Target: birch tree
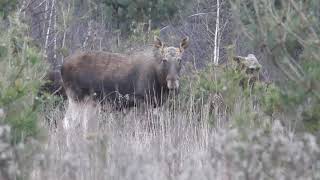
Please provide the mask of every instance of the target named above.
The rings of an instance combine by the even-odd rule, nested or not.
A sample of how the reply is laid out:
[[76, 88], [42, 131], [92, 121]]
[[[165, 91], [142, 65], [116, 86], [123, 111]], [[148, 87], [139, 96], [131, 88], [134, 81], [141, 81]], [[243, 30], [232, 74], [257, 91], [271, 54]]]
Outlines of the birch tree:
[[220, 13], [220, 0], [217, 0], [217, 4], [216, 17], [216, 25], [215, 29], [214, 46], [214, 65], [218, 65], [219, 61], [219, 34], [220, 36], [219, 29]]
[[49, 12], [48, 27], [47, 25], [46, 35], [44, 49], [44, 53], [46, 54], [47, 52], [49, 39], [50, 31], [52, 27], [53, 11], [54, 13], [55, 0], [52, 0], [51, 5], [51, 7]]

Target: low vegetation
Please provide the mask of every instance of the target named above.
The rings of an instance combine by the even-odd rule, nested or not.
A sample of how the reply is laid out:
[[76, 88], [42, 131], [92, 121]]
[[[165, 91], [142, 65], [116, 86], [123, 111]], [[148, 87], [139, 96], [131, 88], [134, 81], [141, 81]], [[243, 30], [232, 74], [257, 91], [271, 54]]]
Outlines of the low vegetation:
[[[230, 32], [221, 29], [221, 60], [219, 65], [213, 63], [211, 59], [196, 59], [195, 51], [201, 50], [192, 41], [202, 42], [192, 28], [199, 32], [205, 28], [207, 34], [212, 35], [213, 31], [210, 17], [215, 15], [210, 11], [219, 6], [215, 3], [199, 0], [197, 5], [191, 0], [186, 2], [167, 0], [153, 4], [148, 1], [106, 1], [93, 0], [88, 3], [76, 0], [59, 2], [48, 0], [39, 2], [34, 0], [34, 4], [26, 2], [6, 1], [0, 2], [0, 179], [140, 179], [294, 179], [320, 179], [320, 151], [319, 147], [320, 109], [319, 87], [320, 83], [319, 56], [319, 4], [317, 0], [304, 1], [290, 0], [285, 3], [279, 0], [231, 0], [222, 5], [221, 13], [221, 22], [228, 29], [228, 23], [233, 24]], [[68, 103], [61, 98], [38, 91], [45, 82], [44, 77], [49, 68], [46, 61], [57, 71], [67, 55], [79, 48], [123, 52], [132, 52], [134, 48], [141, 50], [151, 44], [154, 35], [164, 36], [161, 22], [171, 17], [179, 25], [180, 18], [189, 15], [193, 9], [193, 23], [172, 28], [176, 30], [187, 29], [180, 34], [189, 34], [191, 44], [187, 53], [188, 61], [183, 63], [179, 94], [172, 94], [173, 98], [160, 107], [152, 108], [145, 106], [117, 111], [108, 105], [91, 107], [85, 105], [75, 111], [76, 120], [69, 130], [65, 131], [61, 126]], [[268, 77], [251, 82], [246, 70], [241, 69], [233, 58], [238, 55], [247, 56], [240, 48], [245, 48], [255, 54], [261, 66], [259, 72]], [[45, 24], [39, 24], [39, 31], [32, 22], [33, 18], [26, 9], [35, 5], [46, 12]], [[82, 24], [88, 20], [87, 36], [74, 40], [73, 33], [83, 33]], [[82, 17], [78, 17], [79, 6], [89, 11]], [[85, 119], [89, 121], [88, 132], [84, 133], [82, 123]], [[105, 29], [105, 37], [99, 37], [97, 29]], [[77, 22], [81, 22], [77, 31], [72, 31], [72, 26]], [[206, 16], [208, 21], [203, 26], [201, 16]], [[196, 61], [200, 61], [206, 66], [200, 69]], [[230, 42], [222, 38], [228, 35], [233, 38]], [[41, 33], [41, 41], [35, 37], [36, 33]], [[71, 138], [70, 145], [66, 141], [67, 134]], [[205, 44], [210, 50], [214, 44]], [[217, 55], [212, 52], [207, 57]], [[178, 38], [169, 33], [169, 37]], [[106, 14], [110, 15], [111, 19], [106, 18]]]
[[31, 38], [27, 34], [28, 27], [23, 23], [20, 20], [19, 14], [14, 14], [8, 18], [8, 19], [1, 23], [0, 42], [0, 108], [5, 112], [1, 119], [1, 123], [8, 123], [12, 128], [11, 132], [13, 133], [12, 140], [14, 142], [18, 142], [22, 141], [26, 138], [35, 136], [39, 130], [38, 127], [38, 107], [35, 103], [36, 95], [41, 84], [40, 78], [45, 72], [47, 68], [43, 60], [43, 56], [38, 48], [33, 43]]

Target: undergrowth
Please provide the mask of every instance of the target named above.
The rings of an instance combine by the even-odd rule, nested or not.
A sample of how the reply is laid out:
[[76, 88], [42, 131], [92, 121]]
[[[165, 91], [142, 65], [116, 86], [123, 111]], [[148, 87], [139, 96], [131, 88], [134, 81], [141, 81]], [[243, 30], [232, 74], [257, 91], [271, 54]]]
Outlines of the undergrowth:
[[41, 82], [40, 80], [46, 69], [46, 66], [43, 62], [43, 58], [40, 52], [27, 35], [28, 27], [20, 21], [19, 16], [20, 15], [14, 14], [5, 21], [0, 24], [0, 89], [0, 108], [2, 108], [5, 113], [1, 121], [8, 124], [13, 128], [11, 129], [13, 142], [18, 142], [24, 140], [25, 138], [35, 136], [38, 131], [37, 125], [38, 107], [34, 105], [34, 100]]

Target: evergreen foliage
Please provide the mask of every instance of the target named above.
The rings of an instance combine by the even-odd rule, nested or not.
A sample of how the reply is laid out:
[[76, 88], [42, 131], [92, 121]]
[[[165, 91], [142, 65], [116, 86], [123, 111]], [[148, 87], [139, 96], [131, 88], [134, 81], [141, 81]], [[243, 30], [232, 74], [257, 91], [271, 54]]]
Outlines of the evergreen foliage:
[[110, 19], [116, 29], [120, 30], [124, 33], [132, 31], [141, 23], [147, 25], [146, 27], [147, 29], [149, 25], [152, 28], [156, 28], [152, 25], [156, 25], [163, 21], [172, 21], [182, 12], [181, 9], [183, 9], [187, 3], [186, 1], [178, 0], [118, 0], [105, 0], [103, 1], [106, 6], [105, 10], [107, 15]]
[[11, 11], [12, 12], [14, 10], [15, 10], [17, 4], [17, 0], [0, 0], [0, 17], [5, 18], [7, 18]]
[[[320, 118], [317, 107], [320, 103], [320, 53], [319, 49], [320, 37], [320, 24], [319, 26], [320, 17], [319, 13], [320, 1], [316, 0], [305, 1], [291, 0], [286, 2], [278, 0], [248, 0], [244, 1], [236, 0], [231, 0], [232, 8], [234, 16], [238, 21], [242, 29], [241, 33], [245, 34], [250, 42], [251, 48], [262, 51], [267, 57], [267, 61], [272, 61], [285, 77], [279, 77], [279, 79], [287, 79], [286, 83], [278, 82], [282, 90], [280, 97], [283, 104], [282, 105], [288, 113], [300, 115], [304, 123], [306, 128], [314, 132], [320, 130]], [[302, 109], [300, 114], [298, 109]]]
[[7, 22], [8, 26], [3, 27], [6, 23], [1, 21], [0, 42], [0, 108], [4, 108], [5, 115], [2, 120], [12, 126], [13, 141], [19, 141], [29, 136], [33, 136], [37, 134], [37, 111], [38, 107], [34, 103], [35, 96], [40, 85], [40, 78], [46, 68], [44, 65], [40, 51], [36, 48], [29, 36], [27, 36], [28, 27], [20, 21], [19, 15], [15, 14], [10, 16]]

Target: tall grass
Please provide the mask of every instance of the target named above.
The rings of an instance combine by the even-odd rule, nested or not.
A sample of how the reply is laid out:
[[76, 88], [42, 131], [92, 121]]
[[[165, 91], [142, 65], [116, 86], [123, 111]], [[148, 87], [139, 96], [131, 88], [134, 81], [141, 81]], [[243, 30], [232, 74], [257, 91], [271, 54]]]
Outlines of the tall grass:
[[[177, 99], [175, 108], [167, 104], [158, 108], [135, 108], [121, 112], [115, 111], [110, 107], [102, 107], [96, 106], [90, 115], [90, 119], [86, 119], [86, 109], [93, 108], [88, 104], [75, 111], [79, 118], [67, 132], [62, 127], [62, 119], [65, 112], [64, 108], [67, 104], [63, 104], [61, 108], [47, 107], [45, 114], [47, 119], [58, 121], [58, 128], [48, 129], [48, 141], [42, 151], [42, 155], [34, 163], [29, 174], [32, 179], [124, 179], [132, 180], [151, 179], [159, 180], [170, 179], [256, 179], [320, 179], [320, 150], [315, 137], [309, 134], [295, 134], [286, 128], [277, 120], [269, 123], [270, 127], [250, 125], [246, 128], [231, 125], [235, 118], [231, 116], [230, 121], [220, 125], [212, 125], [217, 117], [211, 115], [205, 104], [200, 107], [201, 111], [198, 111], [191, 95], [189, 101], [184, 101]], [[87, 132], [83, 132], [83, 120], [88, 120], [89, 124]], [[235, 105], [240, 112], [244, 104], [239, 100]], [[67, 147], [66, 136], [71, 136], [71, 141]], [[253, 122], [250, 116], [246, 116], [248, 122]]]

